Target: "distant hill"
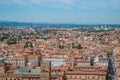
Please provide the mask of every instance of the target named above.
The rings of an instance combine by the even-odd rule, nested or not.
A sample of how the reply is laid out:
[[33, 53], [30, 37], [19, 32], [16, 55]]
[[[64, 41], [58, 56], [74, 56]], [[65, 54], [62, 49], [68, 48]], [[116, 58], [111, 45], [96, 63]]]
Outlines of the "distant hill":
[[39, 27], [50, 27], [48, 28], [52, 27], [55, 28], [53, 27], [62, 28], [60, 27], [64, 28], [68, 28], [81, 27], [97, 27], [95, 26], [99, 27], [103, 26], [104, 27], [120, 27], [120, 24], [59, 24], [45, 23], [31, 23], [33, 22], [29, 23], [21, 22], [7, 21], [0, 21], [0, 27], [4, 28], [2, 27], [9, 27], [7, 26], [12, 27], [22, 27], [20, 26], [24, 27], [22, 26], [27, 27], [36, 27], [34, 26]]
[[28, 26], [35, 25], [32, 23], [28, 23], [20, 22], [16, 22], [4, 21], [0, 21], [0, 26]]

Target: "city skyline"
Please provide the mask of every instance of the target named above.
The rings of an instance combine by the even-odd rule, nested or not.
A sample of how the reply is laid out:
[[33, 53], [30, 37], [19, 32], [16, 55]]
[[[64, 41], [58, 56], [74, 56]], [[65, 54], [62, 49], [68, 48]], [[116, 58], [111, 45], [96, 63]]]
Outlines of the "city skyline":
[[56, 23], [69, 23], [86, 24], [119, 24], [120, 22], [120, 15], [119, 17], [120, 11], [120, 1], [118, 0], [105, 0], [107, 1], [101, 0], [24, 0], [26, 1], [22, 0], [0, 0], [0, 20], [16, 21], [21, 22], [39, 22]]

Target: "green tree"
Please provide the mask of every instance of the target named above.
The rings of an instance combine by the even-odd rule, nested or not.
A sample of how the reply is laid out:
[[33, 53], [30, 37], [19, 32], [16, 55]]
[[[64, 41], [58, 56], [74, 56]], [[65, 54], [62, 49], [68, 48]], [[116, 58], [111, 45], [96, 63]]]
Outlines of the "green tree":
[[82, 49], [82, 48], [81, 44], [76, 45], [78, 46], [73, 46], [73, 48]]
[[3, 39], [8, 39], [9, 35], [10, 34], [2, 34], [0, 38], [0, 42], [3, 42], [5, 40]]
[[28, 41], [27, 41], [24, 46], [24, 48], [30, 47], [34, 47], [33, 46], [32, 42]]
[[6, 43], [9, 45], [16, 44], [17, 43], [17, 39], [15, 38], [12, 38], [8, 39]]
[[18, 37], [18, 40], [21, 40], [22, 38], [22, 36], [20, 34]]
[[78, 43], [77, 49], [82, 49], [82, 46], [79, 44]]

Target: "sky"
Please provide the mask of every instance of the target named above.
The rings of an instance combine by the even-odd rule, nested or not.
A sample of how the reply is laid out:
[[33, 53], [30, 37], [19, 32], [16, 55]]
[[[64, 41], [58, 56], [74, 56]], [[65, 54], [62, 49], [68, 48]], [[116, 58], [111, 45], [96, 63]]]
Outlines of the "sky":
[[0, 21], [4, 20], [11, 21], [24, 22], [28, 22], [51, 23], [68, 23], [85, 24], [120, 24], [120, 0], [0, 0]]

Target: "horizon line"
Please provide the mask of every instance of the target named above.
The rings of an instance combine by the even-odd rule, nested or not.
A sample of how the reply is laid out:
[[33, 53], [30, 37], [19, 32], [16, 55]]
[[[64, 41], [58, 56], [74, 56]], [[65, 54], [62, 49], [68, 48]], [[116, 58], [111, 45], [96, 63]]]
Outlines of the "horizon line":
[[71, 24], [76, 25], [120, 25], [120, 23], [81, 23], [67, 22], [41, 22], [27, 21], [16, 21], [4, 20], [0, 20], [0, 22], [7, 22], [12, 23], [17, 22], [15, 23], [20, 23], [33, 24], [66, 24], [66, 25], [70, 24], [73, 25]]

